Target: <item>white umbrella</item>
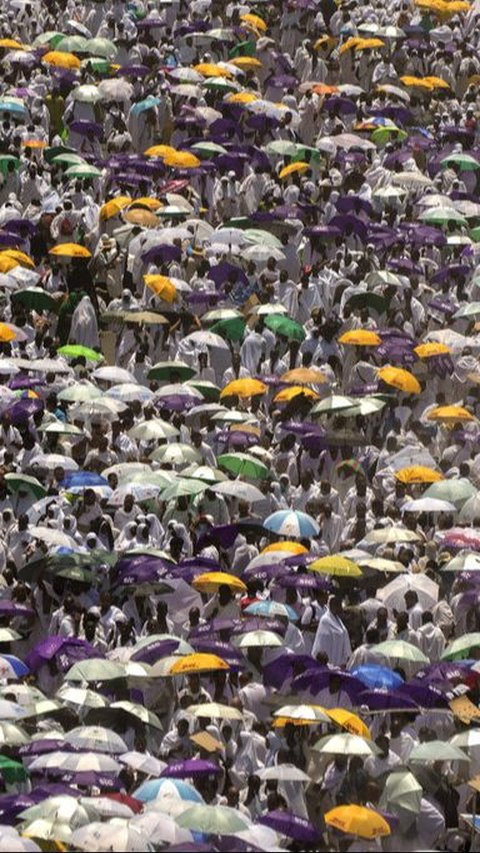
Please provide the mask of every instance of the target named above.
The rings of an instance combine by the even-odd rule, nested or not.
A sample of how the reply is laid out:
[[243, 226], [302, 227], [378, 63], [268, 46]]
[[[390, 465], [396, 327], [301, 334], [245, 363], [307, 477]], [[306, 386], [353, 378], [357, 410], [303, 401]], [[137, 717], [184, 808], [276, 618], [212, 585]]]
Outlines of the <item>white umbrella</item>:
[[108, 704], [107, 699], [94, 691], [85, 688], [72, 686], [65, 683], [57, 692], [56, 698], [62, 702], [81, 708], [95, 708], [104, 707]]
[[147, 835], [129, 826], [129, 824], [120, 819], [113, 819], [107, 823], [95, 822], [74, 831], [72, 838], [72, 843], [74, 847], [94, 853], [98, 851], [118, 851], [118, 853], [141, 852], [153, 849]]
[[[118, 756], [121, 763], [131, 767], [137, 771], [146, 775], [156, 777], [160, 775], [167, 765], [165, 762], [159, 760], [153, 756], [143, 752], [134, 751], [130, 751]], [[189, 713], [192, 710], [190, 706]]]
[[407, 501], [401, 506], [401, 512], [427, 513], [456, 513], [456, 507], [451, 503], [447, 501], [426, 497], [428, 498], [423, 498]]
[[134, 375], [126, 369], [114, 366], [106, 366], [95, 369], [92, 374], [95, 379], [116, 384], [128, 383], [137, 385], [138, 383]]
[[6, 699], [0, 699], [0, 721], [14, 720], [17, 721], [25, 717], [27, 714], [26, 710], [20, 705]]
[[345, 733], [326, 736], [321, 738], [313, 745], [312, 749], [324, 754], [336, 754], [348, 756], [355, 755], [365, 757], [377, 755], [379, 750], [375, 743], [357, 735]]
[[82, 421], [91, 420], [117, 420], [119, 413], [124, 412], [127, 408], [127, 404], [113, 398], [101, 397], [103, 398], [83, 402], [73, 407], [70, 416], [72, 420], [78, 420]]
[[110, 387], [105, 393], [102, 399], [111, 398], [127, 403], [136, 401], [140, 401], [142, 403], [147, 403], [153, 399], [154, 394], [148, 387], [137, 384], [127, 382]]
[[442, 571], [452, 571], [461, 572], [466, 571], [471, 572], [480, 571], [480, 554], [473, 552], [463, 551], [458, 554], [442, 567]]
[[253, 503], [263, 500], [265, 496], [263, 494], [256, 486], [236, 480], [228, 480], [216, 484], [211, 488], [215, 493], [232, 497], [248, 502]]
[[37, 469], [41, 469], [45, 471], [52, 471], [56, 467], [62, 467], [67, 472], [79, 471], [79, 465], [70, 457], [55, 453], [45, 454], [40, 453], [30, 460], [29, 466], [32, 470]]
[[110, 80], [102, 80], [99, 84], [98, 88], [104, 101], [111, 101], [116, 100], [121, 101], [130, 99], [133, 94], [133, 86], [124, 79], [114, 79]]
[[130, 822], [130, 827], [134, 828], [143, 834], [149, 839], [150, 843], [156, 846], [189, 844], [193, 839], [192, 833], [189, 830], [180, 828], [174, 820], [164, 814], [159, 814], [151, 811], [149, 812], [135, 816]]
[[55, 769], [68, 771], [73, 773], [88, 772], [92, 772], [119, 773], [123, 767], [119, 763], [109, 756], [99, 752], [73, 753], [67, 753], [58, 751], [54, 751], [45, 755], [41, 755], [33, 761], [29, 768], [30, 771], [34, 771], [54, 768]]
[[[284, 781], [307, 782], [311, 782], [311, 777], [303, 771], [294, 765], [289, 763], [284, 763], [261, 769], [256, 771], [256, 775], [261, 779], [265, 781], [271, 780]], [[325, 714], [326, 720], [330, 719]]]
[[116, 754], [127, 752], [127, 746], [124, 740], [112, 730], [98, 726], [83, 726], [71, 730], [66, 734], [65, 741], [78, 749], [87, 750], [94, 750], [101, 749], [102, 752]]
[[129, 819], [134, 816], [133, 810], [126, 804], [109, 798], [105, 796], [100, 796], [96, 797], [81, 797], [78, 801], [80, 804], [85, 806], [96, 815], [109, 818], [116, 817]]
[[184, 342], [189, 342], [197, 345], [218, 348], [218, 349], [227, 350], [230, 352], [228, 344], [223, 338], [212, 332], [203, 330], [201, 331], [193, 332], [184, 339]]
[[398, 542], [415, 542], [420, 541], [422, 537], [419, 534], [405, 528], [395, 527], [388, 527], [371, 530], [365, 537], [363, 541], [368, 544], [386, 544]]
[[33, 537], [38, 539], [49, 547], [64, 547], [73, 550], [78, 550], [78, 546], [73, 539], [62, 531], [42, 526], [35, 526], [30, 528], [29, 527], [29, 532]]
[[477, 493], [468, 499], [463, 505], [459, 513], [458, 518], [459, 522], [464, 524], [468, 523], [471, 524], [478, 519], [480, 519], [480, 493]]
[[185, 465], [192, 462], [198, 463], [202, 461], [202, 455], [191, 445], [180, 443], [162, 445], [151, 454], [149, 458], [153, 460], [164, 464], [167, 463], [177, 466]]
[[148, 441], [152, 440], [177, 437], [179, 434], [179, 430], [163, 420], [153, 419], [144, 421], [137, 424], [128, 431], [128, 436], [138, 440]]
[[32, 840], [19, 835], [17, 831], [14, 827], [7, 825], [0, 825], [0, 849], [1, 853], [35, 853], [35, 851], [41, 851], [41, 848]]
[[377, 598], [391, 611], [395, 610], [400, 611], [405, 610], [405, 603], [404, 596], [409, 591], [416, 591], [420, 604], [423, 609], [428, 610], [435, 606], [438, 600], [439, 590], [439, 585], [423, 574], [410, 574], [412, 573], [399, 576], [377, 592]]
[[242, 251], [242, 257], [248, 260], [252, 260], [259, 263], [267, 262], [270, 258], [274, 258], [277, 261], [283, 261], [285, 258], [285, 254], [279, 249], [271, 246], [253, 245]]
[[90, 382], [82, 382], [80, 383], [76, 383], [60, 391], [57, 396], [58, 400], [66, 402], [83, 402], [103, 396], [101, 390]]

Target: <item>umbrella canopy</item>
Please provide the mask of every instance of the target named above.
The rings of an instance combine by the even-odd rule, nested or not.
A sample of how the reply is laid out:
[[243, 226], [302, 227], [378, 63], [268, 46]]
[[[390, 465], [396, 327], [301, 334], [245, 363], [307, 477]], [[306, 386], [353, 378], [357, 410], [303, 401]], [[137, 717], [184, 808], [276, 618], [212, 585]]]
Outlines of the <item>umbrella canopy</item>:
[[390, 826], [383, 816], [372, 809], [354, 804], [336, 807], [325, 813], [325, 823], [329, 826], [334, 828], [346, 834], [354, 835], [361, 838], [368, 839], [372, 839], [380, 837], [385, 837], [391, 834]]
[[214, 654], [200, 653], [195, 653], [180, 658], [173, 664], [168, 673], [172, 675], [183, 675], [191, 673], [213, 672], [219, 670], [227, 670], [230, 668], [227, 662]]
[[313, 746], [312, 749], [323, 754], [340, 754], [352, 756], [354, 755], [366, 757], [377, 755], [379, 751], [374, 743], [360, 736], [352, 734], [335, 734], [320, 738]]
[[417, 379], [408, 371], [403, 369], [390, 366], [385, 366], [378, 370], [378, 375], [380, 379], [387, 384], [392, 386], [405, 393], [412, 394], [417, 394], [421, 392], [421, 386]]
[[356, 563], [349, 559], [340, 555], [333, 555], [331, 556], [323, 557], [316, 560], [308, 565], [309, 570], [317, 571], [323, 574], [331, 575], [339, 577], [358, 577], [362, 575], [361, 570]]
[[464, 761], [468, 762], [470, 760], [469, 756], [456, 746], [450, 743], [438, 740], [434, 740], [424, 743], [422, 743], [414, 747], [410, 753], [408, 761], [414, 763], [422, 763], [448, 761]]
[[251, 824], [250, 820], [242, 813], [232, 808], [226, 806], [212, 805], [203, 805], [199, 804], [190, 807], [181, 813], [177, 819], [177, 824], [183, 828], [198, 832], [217, 835], [233, 835], [236, 833], [249, 828]]
[[206, 572], [196, 577], [193, 582], [194, 587], [201, 592], [212, 593], [218, 592], [220, 586], [228, 586], [234, 592], [246, 592], [246, 585], [240, 579], [233, 575], [228, 574], [224, 572]]
[[318, 536], [320, 529], [318, 523], [306, 513], [296, 510], [281, 510], [270, 515], [264, 520], [263, 525], [265, 528], [279, 535], [297, 538], [304, 538]]
[[395, 477], [400, 481], [407, 484], [422, 483], [435, 483], [443, 479], [443, 474], [425, 466], [417, 465], [403, 468], [395, 472]]

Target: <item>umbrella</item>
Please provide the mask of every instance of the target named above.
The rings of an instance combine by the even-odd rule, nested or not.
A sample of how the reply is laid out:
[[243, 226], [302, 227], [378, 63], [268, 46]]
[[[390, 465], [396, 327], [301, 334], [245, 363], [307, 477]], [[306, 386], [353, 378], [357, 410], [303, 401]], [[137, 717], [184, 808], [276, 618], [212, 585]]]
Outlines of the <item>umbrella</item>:
[[176, 819], [177, 824], [181, 827], [198, 832], [217, 835], [233, 835], [238, 832], [249, 828], [251, 824], [250, 819], [237, 810], [226, 806], [198, 804], [190, 807], [181, 813]]
[[428, 663], [428, 659], [418, 648], [407, 642], [399, 640], [388, 640], [381, 643], [376, 646], [376, 651], [379, 655], [383, 656], [392, 661], [401, 661], [424, 664]]
[[451, 405], [453, 406], [440, 406], [430, 411], [427, 416], [428, 420], [432, 420], [446, 422], [459, 422], [476, 420], [473, 414], [463, 407]]
[[241, 711], [233, 707], [219, 703], [213, 702], [209, 702], [199, 705], [189, 705], [189, 713], [198, 718], [205, 718], [239, 720], [243, 720], [243, 715]]
[[456, 479], [447, 479], [434, 483], [426, 489], [423, 496], [426, 498], [433, 498], [447, 501], [453, 504], [458, 508], [462, 507], [467, 500], [478, 493], [475, 487], [467, 478], [458, 478]]
[[79, 258], [90, 258], [91, 254], [90, 251], [80, 244], [72, 243], [62, 243], [49, 250], [51, 254], [62, 257]]
[[361, 329], [347, 331], [339, 337], [339, 343], [347, 345], [364, 346], [377, 346], [381, 344], [381, 339], [379, 335], [372, 331]]
[[405, 393], [412, 393], [416, 394], [421, 392], [421, 386], [417, 379], [408, 371], [403, 369], [390, 366], [386, 366], [379, 369], [378, 374], [379, 378], [385, 383], [394, 387]]
[[258, 380], [249, 378], [242, 378], [228, 383], [222, 390], [220, 394], [220, 398], [231, 396], [237, 396], [243, 399], [249, 398], [253, 396], [264, 394], [267, 390], [267, 386]]
[[327, 812], [324, 817], [326, 824], [344, 833], [357, 836], [366, 839], [371, 839], [388, 836], [392, 833], [388, 823], [382, 815], [370, 808], [355, 804], [338, 806]]
[[422, 483], [435, 483], [444, 479], [443, 474], [425, 466], [416, 465], [400, 469], [395, 472], [395, 477], [400, 481], [407, 484]]
[[195, 673], [210, 672], [220, 670], [227, 670], [231, 667], [217, 655], [204, 653], [196, 653], [181, 658], [173, 664], [168, 673], [172, 675], [183, 675], [191, 673]]
[[470, 653], [472, 649], [477, 649], [480, 645], [480, 632], [473, 632], [471, 633], [466, 633], [449, 644], [441, 655], [441, 660], [460, 660], [464, 658], [472, 657]]
[[456, 513], [456, 507], [451, 502], [426, 497], [405, 502], [401, 507], [401, 512], [428, 513], [440, 513], [444, 512], [451, 513]]
[[363, 682], [368, 688], [390, 690], [400, 686], [404, 683], [402, 677], [396, 672], [391, 670], [386, 667], [375, 664], [363, 664], [352, 669], [350, 672]]
[[306, 513], [296, 510], [280, 510], [270, 515], [264, 520], [263, 525], [266, 529], [282, 536], [292, 536], [295, 538], [305, 538], [317, 536], [320, 532], [320, 528], [317, 522]]
[[249, 631], [244, 634], [235, 642], [239, 649], [255, 647], [262, 648], [274, 648], [283, 646], [283, 642], [280, 637], [271, 631], [261, 630], [254, 631]]
[[268, 315], [265, 319], [265, 325], [277, 334], [284, 336], [289, 340], [303, 341], [306, 336], [304, 329], [300, 324], [288, 317], [283, 315]]
[[224, 468], [232, 473], [236, 476], [242, 476], [254, 479], [263, 479], [269, 476], [269, 469], [261, 462], [254, 457], [243, 453], [238, 453], [234, 454], [223, 454], [217, 457], [217, 461], [218, 465]]
[[371, 734], [369, 729], [363, 721], [355, 714], [342, 708], [335, 708], [327, 710], [328, 716], [337, 724], [352, 734], [356, 734], [367, 738], [371, 738]]
[[469, 757], [462, 750], [450, 743], [439, 740], [434, 740], [428, 742], [419, 744], [413, 748], [408, 757], [408, 762], [415, 762], [424, 763], [442, 761], [470, 761]]
[[175, 361], [171, 362], [160, 362], [153, 366], [148, 373], [148, 379], [153, 380], [171, 382], [180, 382], [190, 379], [195, 376], [195, 369], [180, 361]]
[[308, 569], [325, 574], [340, 577], [358, 577], [363, 574], [356, 563], [340, 555], [332, 555], [317, 559], [308, 565]]
[[264, 500], [264, 495], [257, 487], [237, 480], [236, 481], [229, 480], [215, 484], [212, 488], [213, 492], [242, 500], [250, 503], [254, 503], [258, 501]]
[[216, 593], [222, 585], [228, 586], [234, 592], [245, 592], [247, 588], [245, 584], [240, 579], [233, 575], [222, 572], [208, 572], [197, 576], [193, 582], [194, 588], [203, 593]]
[[80, 750], [98, 750], [102, 752], [116, 754], [122, 753], [127, 751], [127, 746], [123, 739], [113, 731], [109, 729], [97, 726], [83, 726], [77, 729], [73, 729], [65, 736], [65, 741]]
[[480, 571], [480, 555], [472, 552], [462, 552], [442, 566], [442, 571], [469, 572], [473, 572]]
[[93, 821], [87, 825], [77, 829], [73, 832], [70, 843], [77, 849], [88, 851], [117, 851], [127, 853], [131, 851], [144, 851], [152, 849], [147, 835], [126, 823], [101, 822]]
[[340, 734], [328, 735], [319, 739], [313, 746], [312, 749], [323, 754], [341, 754], [350, 756], [355, 755], [365, 757], [373, 756], [379, 753], [378, 747], [371, 741], [364, 738], [358, 735], [346, 733], [347, 734]]
[[411, 823], [420, 812], [423, 789], [413, 774], [406, 770], [395, 770], [386, 776], [380, 800], [378, 804], [379, 808], [397, 815], [402, 819], [408, 819]]
[[158, 801], [164, 798], [173, 799], [174, 797], [178, 801], [199, 803], [198, 804], [204, 803], [201, 795], [194, 786], [182, 780], [163, 778], [158, 779], [148, 780], [141, 784], [134, 792], [134, 797], [142, 803], [149, 803], [156, 800]]
[[318, 843], [320, 839], [320, 835], [316, 827], [307, 819], [286, 811], [276, 810], [268, 812], [264, 815], [258, 818], [258, 823], [269, 827], [282, 835], [293, 839], [298, 842], [306, 844], [313, 844]]
[[430, 610], [435, 606], [438, 600], [439, 592], [439, 586], [424, 574], [419, 573], [415, 574], [402, 574], [378, 591], [377, 596], [390, 610], [402, 611], [405, 607], [404, 596], [410, 591], [416, 591], [421, 607], [425, 610]]

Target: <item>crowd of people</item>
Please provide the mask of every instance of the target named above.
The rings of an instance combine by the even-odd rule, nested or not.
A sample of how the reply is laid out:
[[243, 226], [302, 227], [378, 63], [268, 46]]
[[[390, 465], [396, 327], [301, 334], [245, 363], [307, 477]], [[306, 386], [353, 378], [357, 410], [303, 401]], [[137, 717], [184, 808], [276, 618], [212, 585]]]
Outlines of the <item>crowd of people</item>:
[[477, 796], [480, 791], [480, 199], [480, 6], [461, 0], [334, 1], [214, 0], [4, 0], [0, 19], [0, 850], [215, 850], [480, 850]]

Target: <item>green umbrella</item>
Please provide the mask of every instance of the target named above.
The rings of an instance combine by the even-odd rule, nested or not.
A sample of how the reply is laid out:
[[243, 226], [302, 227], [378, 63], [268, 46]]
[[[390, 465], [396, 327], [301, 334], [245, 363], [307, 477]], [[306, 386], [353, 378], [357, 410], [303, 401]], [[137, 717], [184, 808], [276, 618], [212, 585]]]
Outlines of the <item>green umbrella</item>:
[[[467, 318], [470, 317], [475, 316], [480, 314], [480, 302], [473, 302], [464, 305], [453, 314], [453, 319]], [[480, 235], [480, 228], [479, 230], [479, 237]]]
[[66, 153], [75, 154], [73, 155], [78, 156], [78, 153], [72, 148], [60, 145], [58, 146], [54, 146], [44, 149], [43, 154], [44, 159], [50, 164], [56, 156]]
[[67, 167], [75, 165], [87, 165], [85, 159], [80, 156], [76, 154], [68, 153], [63, 153], [56, 156], [52, 159], [52, 164], [66, 165]]
[[178, 826], [185, 829], [215, 835], [233, 835], [238, 832], [244, 831], [250, 828], [251, 822], [248, 817], [235, 809], [226, 806], [198, 804], [190, 807], [177, 816], [175, 820]]
[[86, 38], [82, 36], [75, 35], [62, 37], [55, 46], [57, 51], [73, 53], [88, 53], [88, 42]]
[[87, 569], [75, 566], [73, 567], [65, 567], [59, 570], [55, 575], [55, 577], [61, 577], [75, 582], [86, 583], [90, 584], [93, 580], [93, 573]]
[[212, 383], [205, 380], [190, 379], [185, 383], [186, 387], [190, 385], [199, 391], [203, 395], [204, 399], [211, 402], [215, 402], [219, 399], [220, 393], [220, 389]]
[[15, 170], [20, 166], [20, 162], [19, 158], [15, 157], [16, 156], [6, 154], [2, 154], [0, 157], [0, 170], [5, 176], [8, 172], [9, 164], [13, 163]]
[[306, 333], [301, 325], [287, 316], [283, 315], [270, 315], [265, 318], [265, 325], [274, 332], [283, 336], [290, 340], [302, 341], [306, 338]]
[[322, 152], [315, 148], [297, 143], [295, 145], [296, 151], [293, 160], [294, 162], [301, 161], [309, 160], [308, 159], [319, 162], [322, 158]]
[[23, 493], [27, 492], [34, 496], [36, 499], [40, 499], [46, 496], [47, 490], [35, 477], [20, 473], [7, 473], [4, 478], [9, 492], [13, 494]]
[[463, 153], [453, 153], [442, 159], [441, 164], [444, 168], [453, 165], [458, 167], [460, 171], [472, 171], [480, 169], [480, 163], [472, 156], [462, 152]]
[[209, 89], [228, 92], [232, 92], [239, 91], [239, 87], [237, 83], [220, 77], [210, 78], [203, 83], [203, 87]]
[[480, 647], [480, 632], [465, 633], [448, 645], [441, 656], [441, 660], [459, 660], [470, 657], [471, 650]]
[[102, 354], [88, 347], [74, 344], [72, 345], [67, 345], [60, 347], [57, 351], [58, 353], [67, 357], [68, 358], [73, 358], [84, 357], [86, 360], [96, 362], [101, 361], [105, 358]]
[[282, 242], [274, 235], [269, 232], [262, 229], [251, 228], [245, 230], [245, 236], [249, 242], [260, 245], [265, 245], [282, 249]]
[[14, 292], [11, 297], [13, 303], [19, 303], [29, 310], [34, 310], [38, 312], [45, 311], [52, 311], [56, 306], [56, 302], [50, 294], [45, 291], [40, 287], [32, 287]]
[[180, 361], [166, 361], [164, 362], [159, 362], [151, 368], [148, 374], [148, 379], [153, 380], [170, 382], [171, 381], [185, 381], [195, 376], [196, 370], [185, 363]]
[[102, 176], [102, 171], [93, 166], [86, 164], [84, 165], [78, 165], [72, 166], [65, 171], [65, 176], [71, 178], [93, 178]]
[[226, 154], [227, 150], [221, 145], [209, 141], [207, 142], [200, 142], [195, 144], [191, 146], [191, 150], [200, 157], [210, 158], [220, 154]]
[[336, 413], [351, 409], [355, 405], [356, 401], [354, 398], [350, 398], [342, 395], [331, 395], [315, 405], [311, 411], [311, 415], [327, 414]]
[[424, 492], [423, 497], [430, 497], [447, 501], [454, 504], [458, 509], [470, 498], [477, 494], [477, 490], [473, 484], [466, 478], [460, 478], [456, 479], [447, 479], [431, 484]]
[[6, 783], [10, 785], [25, 782], [28, 778], [28, 773], [22, 764], [4, 755], [0, 755], [0, 775], [2, 776]]
[[64, 435], [83, 435], [83, 430], [75, 426], [75, 425], [60, 421], [56, 421], [45, 426], [41, 425], [37, 430], [42, 431], [47, 435], [55, 434]]
[[211, 327], [211, 331], [230, 341], [239, 341], [243, 339], [246, 325], [245, 320], [241, 317], [235, 317], [218, 321]]
[[388, 812], [392, 812], [399, 817], [405, 827], [412, 823], [420, 812], [423, 793], [423, 789], [413, 774], [405, 769], [392, 772], [386, 776], [383, 786], [382, 793], [378, 806], [382, 810]]
[[47, 31], [42, 33], [36, 37], [32, 44], [33, 48], [40, 47], [45, 45], [49, 45], [53, 48], [56, 48], [59, 42], [66, 38], [65, 34], [61, 32], [57, 31]]
[[209, 487], [207, 483], [192, 479], [179, 479], [162, 489], [160, 496], [163, 501], [175, 500], [179, 497], [188, 496], [196, 496]]
[[254, 39], [248, 40], [238, 43], [230, 50], [228, 55], [230, 59], [235, 58], [241, 56], [248, 56], [253, 57], [256, 53], [256, 43]]
[[466, 218], [456, 210], [453, 208], [448, 208], [429, 208], [420, 215], [420, 219], [424, 222], [434, 225], [440, 224], [446, 224], [452, 222], [459, 225], [468, 225]]
[[241, 476], [254, 479], [264, 479], [269, 477], [270, 471], [264, 464], [253, 456], [242, 453], [229, 453], [220, 455], [217, 459], [217, 464], [236, 476]]
[[378, 127], [372, 134], [371, 138], [374, 143], [378, 145], [383, 145], [389, 143], [393, 136], [397, 142], [405, 140], [408, 136], [407, 132], [397, 127], [390, 127]]
[[376, 652], [391, 661], [403, 661], [424, 664], [429, 664], [429, 659], [417, 647], [412, 644], [402, 640], [388, 640], [381, 643], [376, 646]]
[[112, 60], [117, 56], [117, 46], [111, 41], [101, 37], [97, 37], [92, 39], [87, 40], [86, 44], [87, 48], [87, 52], [93, 56], [105, 59]]
[[100, 74], [108, 74], [111, 69], [111, 63], [107, 60], [102, 58], [94, 57], [89, 57], [82, 60], [80, 67], [95, 71]]
[[440, 740], [433, 740], [433, 741], [422, 743], [413, 748], [408, 758], [408, 762], [421, 762], [421, 763], [441, 761], [470, 761], [469, 757], [457, 747]]
[[270, 154], [277, 154], [281, 156], [289, 156], [293, 157], [297, 152], [297, 146], [295, 143], [285, 140], [275, 140], [268, 143], [264, 148], [265, 153]]

